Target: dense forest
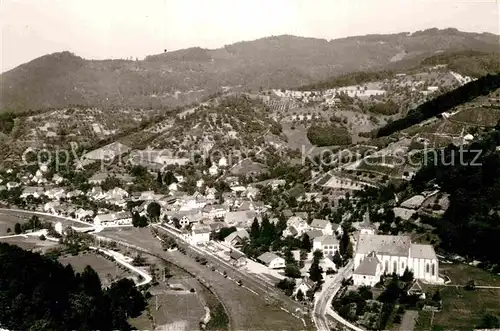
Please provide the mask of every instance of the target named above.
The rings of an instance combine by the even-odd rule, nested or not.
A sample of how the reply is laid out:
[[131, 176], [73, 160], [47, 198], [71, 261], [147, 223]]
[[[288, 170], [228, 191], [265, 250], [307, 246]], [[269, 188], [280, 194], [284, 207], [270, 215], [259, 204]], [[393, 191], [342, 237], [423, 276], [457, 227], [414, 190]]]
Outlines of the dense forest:
[[436, 183], [440, 186], [442, 191], [450, 194], [450, 206], [441, 219], [425, 218], [424, 222], [431, 223], [436, 229], [441, 241], [441, 247], [447, 251], [459, 254], [469, 258], [500, 265], [500, 256], [497, 249], [500, 237], [500, 153], [496, 151], [496, 146], [500, 145], [500, 136], [499, 125], [497, 129], [491, 132], [482, 140], [471, 144], [467, 149], [461, 151], [458, 147], [450, 146], [436, 154], [430, 153], [425, 166], [418, 172], [411, 184], [416, 192], [426, 188]]
[[358, 85], [370, 82], [382, 80], [392, 78], [396, 73], [392, 71], [383, 70], [385, 71], [360, 71], [346, 74], [327, 80], [316, 83], [303, 86], [299, 87], [298, 90], [302, 91], [319, 90], [330, 89], [342, 87], [347, 86]]
[[430, 118], [436, 116], [457, 106], [481, 96], [487, 95], [500, 87], [500, 73], [491, 75], [487, 75], [444, 94], [422, 104], [408, 113], [409, 114], [405, 117], [389, 123], [377, 131], [377, 137], [387, 136], [398, 131], [403, 130]]
[[138, 316], [146, 306], [145, 300], [142, 294], [137, 290], [133, 281], [128, 279], [123, 279], [113, 283], [109, 288], [103, 290], [97, 273], [89, 266], [81, 273], [75, 273], [71, 266], [64, 266], [49, 258], [1, 242], [0, 247], [0, 326], [12, 330], [130, 330], [131, 326], [127, 322], [127, 318]]

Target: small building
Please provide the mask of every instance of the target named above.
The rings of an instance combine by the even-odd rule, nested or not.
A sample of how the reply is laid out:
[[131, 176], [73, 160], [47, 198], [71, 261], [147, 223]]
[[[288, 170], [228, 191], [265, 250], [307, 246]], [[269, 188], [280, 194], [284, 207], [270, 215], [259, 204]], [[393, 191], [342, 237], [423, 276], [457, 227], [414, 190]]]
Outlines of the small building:
[[314, 289], [315, 288], [315, 284], [309, 277], [305, 277], [300, 280], [299, 281], [295, 289], [294, 288], [293, 296], [296, 296], [299, 290], [303, 293], [304, 297], [305, 296], [307, 292]]
[[230, 245], [235, 247], [240, 246], [243, 242], [245, 240], [249, 239], [249, 234], [246, 230], [242, 230], [233, 232], [224, 238], [224, 242]]
[[264, 264], [270, 269], [277, 269], [284, 268], [285, 266], [285, 260], [277, 255], [273, 253], [269, 252], [266, 252], [258, 257], [258, 260], [262, 262]]
[[204, 226], [194, 226], [192, 230], [191, 237], [191, 242], [195, 245], [205, 244], [209, 242], [210, 240], [210, 233], [211, 231], [210, 227]]
[[232, 264], [236, 267], [241, 267], [246, 265], [247, 264], [247, 260], [245, 255], [237, 251], [234, 251], [234, 250], [229, 253], [231, 264]]
[[208, 171], [211, 176], [216, 176], [218, 174], [219, 170], [216, 164], [213, 164], [209, 169]]
[[39, 187], [25, 187], [23, 191], [20, 196], [22, 198], [26, 198], [30, 196], [34, 198], [39, 198], [43, 195], [44, 191], [43, 188]]
[[311, 222], [310, 227], [315, 230], [320, 230], [325, 235], [332, 235], [333, 233], [332, 225], [330, 222], [330, 221], [322, 219], [315, 219]]

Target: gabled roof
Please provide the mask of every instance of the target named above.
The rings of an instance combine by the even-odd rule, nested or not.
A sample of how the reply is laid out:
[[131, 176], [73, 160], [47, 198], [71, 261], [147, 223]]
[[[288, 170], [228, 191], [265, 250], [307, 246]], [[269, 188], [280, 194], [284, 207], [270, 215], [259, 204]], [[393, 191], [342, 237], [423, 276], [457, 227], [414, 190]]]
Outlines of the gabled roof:
[[237, 251], [233, 251], [235, 250], [231, 251], [229, 255], [231, 259], [237, 260], [243, 257], [245, 257], [245, 255]]
[[249, 238], [249, 235], [247, 231], [243, 229], [243, 230], [233, 232], [224, 238], [224, 241], [226, 241], [230, 242], [236, 239], [237, 238], [244, 239]]
[[306, 232], [306, 234], [309, 236], [310, 240], [314, 240], [316, 238], [323, 236], [323, 232], [320, 230], [311, 230]]
[[356, 269], [354, 272], [354, 274], [373, 276], [375, 276], [377, 272], [377, 269], [380, 263], [380, 262], [376, 255], [373, 252], [368, 255], [367, 255]]
[[314, 239], [314, 242], [319, 242], [323, 245], [338, 245], [339, 243], [338, 239], [335, 236], [331, 235], [323, 235], [325, 236], [318, 237]]
[[264, 253], [258, 257], [258, 261], [259, 260], [267, 265], [277, 258], [282, 259], [282, 258], [275, 254], [271, 252], [266, 252]]
[[311, 222], [310, 226], [314, 228], [319, 228], [323, 229], [327, 226], [329, 222], [328, 220], [320, 219], [315, 219]]

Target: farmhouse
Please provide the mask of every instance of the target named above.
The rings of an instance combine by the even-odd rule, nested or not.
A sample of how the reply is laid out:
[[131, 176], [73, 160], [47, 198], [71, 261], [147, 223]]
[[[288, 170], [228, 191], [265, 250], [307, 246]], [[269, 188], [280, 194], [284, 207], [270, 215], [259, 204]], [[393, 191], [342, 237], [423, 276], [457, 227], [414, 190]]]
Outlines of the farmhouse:
[[273, 269], [285, 268], [285, 260], [277, 255], [273, 253], [269, 252], [266, 252], [258, 257], [258, 260], [265, 264], [268, 268]]
[[[406, 269], [412, 271], [416, 279], [421, 279], [433, 283], [439, 283], [440, 279], [438, 275], [438, 261], [434, 249], [431, 245], [412, 244], [409, 236], [376, 235], [372, 234], [361, 234], [357, 243], [354, 261], [354, 268], [357, 281], [356, 285], [366, 285], [374, 279], [362, 277], [367, 275], [360, 273], [356, 273], [359, 266], [363, 264], [364, 268], [359, 269], [365, 272], [368, 264], [370, 272], [374, 272], [373, 277], [378, 277], [378, 269], [371, 266], [374, 262], [373, 256], [378, 259], [377, 265], [382, 269], [383, 273], [395, 273], [401, 276]], [[363, 261], [368, 258], [370, 261]]]

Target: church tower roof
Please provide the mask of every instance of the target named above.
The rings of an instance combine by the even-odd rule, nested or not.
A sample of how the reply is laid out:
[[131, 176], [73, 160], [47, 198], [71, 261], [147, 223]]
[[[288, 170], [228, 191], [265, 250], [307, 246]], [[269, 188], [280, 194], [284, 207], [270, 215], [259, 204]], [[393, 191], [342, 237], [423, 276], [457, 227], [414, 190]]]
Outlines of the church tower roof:
[[368, 208], [363, 216], [363, 220], [361, 224], [360, 223], [360, 228], [363, 229], [373, 229], [375, 228], [373, 224], [371, 223], [370, 218], [369, 211]]

